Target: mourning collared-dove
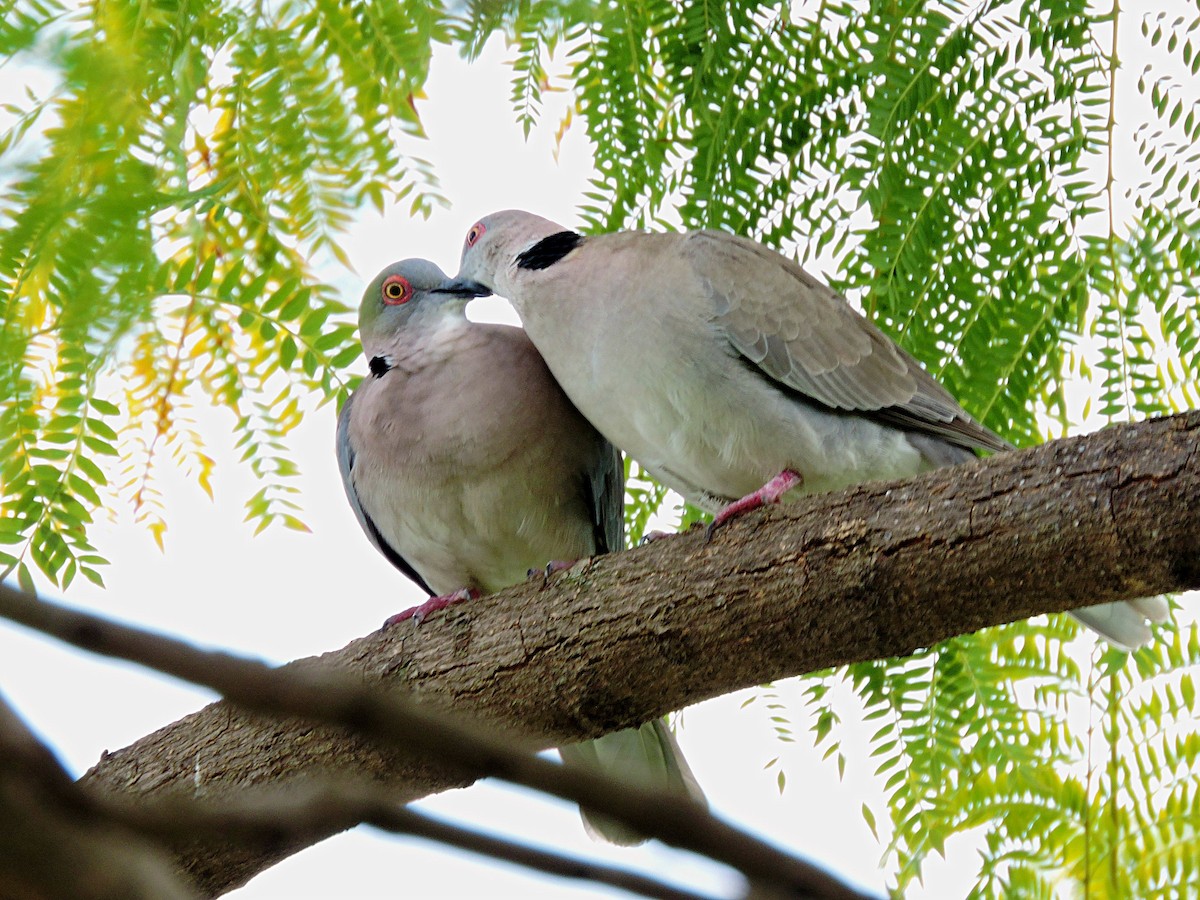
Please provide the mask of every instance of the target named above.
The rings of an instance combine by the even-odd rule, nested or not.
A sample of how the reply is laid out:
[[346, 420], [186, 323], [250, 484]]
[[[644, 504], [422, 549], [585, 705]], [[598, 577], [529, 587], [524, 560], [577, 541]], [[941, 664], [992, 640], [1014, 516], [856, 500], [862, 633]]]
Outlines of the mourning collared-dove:
[[[1002, 451], [1012, 446], [976, 421], [915, 360], [832, 290], [787, 258], [751, 240], [717, 231], [660, 234], [625, 232], [586, 237], [531, 213], [510, 209], [487, 216], [468, 230], [458, 276], [442, 285], [445, 289], [498, 294], [512, 301], [529, 336], [567, 395], [606, 438], [637, 460], [660, 481], [722, 521], [746, 509], [776, 500], [794, 486], [808, 493], [834, 490], [865, 481], [906, 478], [925, 470], [974, 458], [977, 450]], [[1170, 612], [1163, 598], [1148, 598], [1075, 610], [1075, 617], [1120, 647], [1135, 648], [1151, 639], [1147, 620], [1164, 621]]]
[[[471, 323], [464, 312], [471, 296], [429, 292], [447, 277], [433, 262], [413, 258], [389, 266], [367, 287], [359, 313], [360, 336], [371, 371], [342, 408], [337, 430], [337, 454], [346, 494], [363, 530], [382, 555], [435, 599], [388, 620], [417, 619], [456, 601], [499, 590], [524, 580], [531, 568], [619, 549], [623, 542], [623, 468], [619, 452], [595, 431], [566, 398], [523, 331], [508, 325]], [[661, 719], [559, 751], [563, 757], [640, 784], [682, 791], [700, 801], [704, 799], [671, 732]], [[618, 823], [584, 814], [590, 832], [615, 843], [637, 843], [643, 839]]]

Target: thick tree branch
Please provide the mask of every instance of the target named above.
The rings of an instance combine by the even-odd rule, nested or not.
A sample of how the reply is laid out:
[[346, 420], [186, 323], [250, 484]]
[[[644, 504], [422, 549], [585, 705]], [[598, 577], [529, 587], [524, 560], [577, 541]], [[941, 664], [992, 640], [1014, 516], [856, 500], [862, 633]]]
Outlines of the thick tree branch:
[[[955, 635], [1041, 613], [1200, 586], [1200, 412], [1105, 431], [934, 473], [903, 483], [868, 485], [838, 494], [806, 499], [732, 523], [709, 545], [695, 533], [585, 563], [542, 584], [525, 585], [447, 611], [418, 628], [371, 634], [334, 653], [293, 664], [299, 670], [326, 666], [530, 733], [548, 745], [592, 737], [742, 687], [869, 658], [899, 656]], [[104, 758], [85, 778], [94, 784], [138, 794], [190, 789], [195, 782], [208, 797], [234, 793], [245, 786], [341, 772], [374, 777], [411, 798], [467, 783], [464, 777], [331, 729], [267, 719], [217, 703]], [[181, 849], [182, 864], [211, 892], [238, 884], [300, 846], [261, 846], [202, 840]]]

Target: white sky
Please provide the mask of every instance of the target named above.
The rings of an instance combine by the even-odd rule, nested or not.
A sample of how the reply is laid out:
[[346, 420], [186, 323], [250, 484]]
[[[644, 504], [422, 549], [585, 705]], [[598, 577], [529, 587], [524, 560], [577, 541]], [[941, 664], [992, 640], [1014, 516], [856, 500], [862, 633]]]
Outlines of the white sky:
[[[222, 410], [197, 410], [198, 425], [218, 461], [215, 504], [179, 473], [161, 470], [169, 524], [165, 556], [127, 513], [94, 529], [93, 539], [114, 564], [104, 572], [109, 588], [102, 592], [79, 579], [66, 596], [73, 603], [205, 644], [281, 661], [334, 649], [379, 626], [386, 616], [420, 600], [422, 595], [367, 544], [345, 501], [333, 454], [334, 409], [310, 409], [292, 438], [309, 535], [274, 528], [255, 538], [240, 505], [257, 487], [231, 451], [233, 416]], [[590, 155], [580, 127], [568, 132], [558, 163], [552, 157], [553, 135], [567, 95], [549, 95], [543, 125], [526, 144], [508, 103], [509, 81], [503, 45], [493, 40], [480, 60], [470, 67], [442, 47], [436, 55], [422, 110], [430, 140], [415, 152], [432, 160], [453, 210], [439, 210], [429, 222], [408, 220], [404, 212], [365, 216], [346, 243], [358, 274], [337, 279], [346, 301], [356, 306], [362, 285], [388, 262], [423, 255], [453, 273], [462, 236], [476, 217], [509, 206], [527, 207], [570, 226], [590, 170]], [[869, 730], [842, 732], [849, 759], [845, 782], [810, 746], [803, 703], [795, 686], [780, 686], [798, 743], [778, 742], [760, 698], [754, 709], [740, 709], [753, 690], [689, 708], [679, 740], [716, 812], [881, 893], [885, 884], [877, 866], [887, 837], [879, 792], [866, 786], [873, 766], [864, 756]], [[212, 696], [127, 666], [70, 651], [0, 622], [0, 688], [77, 774], [108, 749], [116, 749], [198, 708]], [[600, 888], [579, 888], [421, 843], [357, 829], [286, 860], [230, 896], [241, 898], [596, 897], [614, 893]], [[723, 895], [735, 884], [727, 870], [654, 845], [634, 850], [611, 848], [587, 840], [571, 806], [484, 783], [424, 801], [419, 807], [455, 820], [644, 870]], [[969, 888], [977, 860], [970, 837], [950, 841], [944, 861], [932, 856], [912, 897], [962, 897]], [[866, 800], [880, 813], [881, 844], [864, 824], [860, 810]], [[768, 761], [779, 756], [789, 782], [781, 797]]]

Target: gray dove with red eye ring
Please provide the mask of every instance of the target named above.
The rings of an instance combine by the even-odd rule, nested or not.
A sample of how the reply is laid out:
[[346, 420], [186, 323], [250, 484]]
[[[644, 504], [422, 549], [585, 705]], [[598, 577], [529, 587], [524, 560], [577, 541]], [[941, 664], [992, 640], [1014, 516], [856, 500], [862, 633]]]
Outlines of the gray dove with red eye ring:
[[[530, 569], [622, 548], [624, 471], [619, 453], [582, 417], [559, 388], [523, 330], [508, 325], [471, 323], [465, 311], [471, 295], [430, 291], [447, 277], [434, 263], [411, 258], [387, 267], [366, 289], [359, 313], [360, 337], [371, 371], [344, 405], [337, 425], [337, 457], [347, 497], [369, 541], [397, 568], [434, 598], [390, 618], [386, 628], [411, 618], [416, 622], [454, 602], [501, 590], [525, 579]], [[703, 797], [671, 732], [661, 719], [559, 751], [566, 758], [638, 784], [680, 791], [703, 803]], [[590, 831], [615, 843], [639, 843], [643, 838], [616, 822], [583, 814]]]
[[[586, 237], [526, 211], [507, 210], [484, 217], [468, 231], [458, 275], [441, 289], [500, 295], [512, 301], [529, 336], [566, 394], [603, 435], [693, 504], [716, 514], [714, 527], [747, 509], [776, 500], [794, 487], [809, 493], [835, 490], [869, 480], [897, 479], [975, 458], [977, 450], [1004, 451], [1011, 445], [976, 421], [915, 360], [832, 290], [787, 258], [751, 240], [721, 232], [657, 233], [623, 232]], [[1151, 640], [1147, 621], [1164, 622], [1170, 611], [1162, 597], [1078, 609], [1072, 615], [1116, 645], [1131, 649]]]

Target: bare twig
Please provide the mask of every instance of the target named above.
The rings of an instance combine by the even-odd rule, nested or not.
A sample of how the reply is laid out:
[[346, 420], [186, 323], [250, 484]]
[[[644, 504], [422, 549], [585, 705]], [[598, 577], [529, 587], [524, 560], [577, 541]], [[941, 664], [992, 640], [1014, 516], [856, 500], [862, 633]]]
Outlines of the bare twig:
[[47, 900], [188, 900], [199, 896], [184, 883], [166, 852], [91, 810], [80, 788], [45, 747], [29, 730], [0, 695], [0, 896], [40, 898]]
[[814, 898], [855, 898], [864, 896], [815, 866], [783, 852], [716, 818], [690, 799], [659, 791], [628, 788], [619, 781], [540, 758], [482, 728], [426, 709], [408, 699], [365, 686], [333, 670], [318, 672], [271, 668], [262, 663], [219, 652], [202, 651], [183, 642], [127, 626], [29, 596], [0, 583], [0, 616], [90, 651], [134, 662], [213, 689], [240, 706], [268, 714], [293, 716], [344, 726], [378, 741], [397, 744], [476, 775], [493, 776], [571, 800], [675, 846], [697, 852], [740, 870], [758, 891]]
[[379, 787], [356, 781], [339, 780], [299, 786], [252, 791], [229, 803], [208, 803], [188, 798], [170, 798], [148, 803], [95, 793], [91, 800], [106, 815], [148, 835], [190, 838], [212, 833], [263, 844], [276, 842], [285, 844], [331, 827], [345, 828], [364, 823], [388, 832], [415, 836], [555, 876], [604, 884], [643, 896], [668, 900], [705, 900], [704, 896], [635, 872], [553, 852], [468, 829], [417, 812], [380, 795]]
[[[0, 837], [0, 897], [15, 885], [25, 883], [31, 895], [77, 900], [90, 896], [163, 898], [196, 896], [180, 882], [164, 849], [131, 839], [130, 829], [160, 842], [164, 837], [191, 839], [212, 833], [264, 843], [287, 842], [303, 836], [364, 823], [392, 833], [412, 835], [555, 876], [604, 884], [643, 896], [665, 900], [706, 900], [705, 896], [638, 873], [548, 851], [460, 827], [413, 811], [380, 795], [378, 787], [347, 781], [253, 791], [223, 805], [181, 797], [139, 803], [78, 786], [0, 697], [0, 820], [22, 831], [19, 841]], [[69, 821], [50, 828], [31, 826], [30, 819], [53, 810]], [[16, 804], [14, 788], [23, 788], [31, 802]], [[86, 824], [93, 834], [81, 841], [80, 827]], [[156, 874], [153, 880], [146, 879], [144, 869]]]

